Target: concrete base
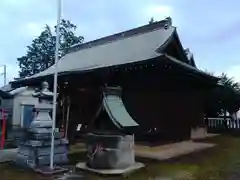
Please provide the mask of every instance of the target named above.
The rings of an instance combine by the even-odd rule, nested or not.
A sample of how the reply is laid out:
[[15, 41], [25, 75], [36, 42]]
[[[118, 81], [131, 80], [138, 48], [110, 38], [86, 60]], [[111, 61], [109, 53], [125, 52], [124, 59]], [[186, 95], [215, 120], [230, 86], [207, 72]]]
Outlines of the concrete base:
[[191, 139], [194, 140], [203, 140], [203, 139], [215, 137], [221, 135], [219, 134], [208, 133], [203, 137], [196, 137]]
[[3, 149], [5, 150], [0, 150], [0, 163], [8, 162], [13, 161], [15, 161], [17, 154], [17, 149]]
[[199, 140], [212, 137], [217, 136], [220, 134], [215, 134], [209, 133], [207, 132], [207, 128], [205, 127], [198, 127], [196, 128], [192, 128], [191, 131], [191, 139], [194, 140]]
[[192, 130], [191, 139], [194, 140], [200, 140], [213, 137], [221, 135], [219, 134], [208, 133], [202, 130], [198, 130], [200, 131], [198, 131], [193, 132]]
[[77, 164], [76, 167], [77, 168], [81, 170], [95, 173], [102, 175], [125, 175], [133, 172], [146, 166], [142, 163], [140, 163], [138, 162], [131, 166], [125, 169], [109, 169], [111, 170], [107, 169], [103, 170], [97, 169], [93, 169], [88, 167], [85, 162], [81, 162]]
[[195, 128], [192, 128], [191, 131], [191, 139], [203, 139], [207, 137], [207, 128], [205, 127], [199, 127]]
[[86, 179], [83, 174], [81, 174], [74, 172], [70, 172], [66, 173], [62, 175], [58, 176], [60, 177], [55, 177], [54, 180], [86, 180]]
[[211, 148], [215, 146], [215, 144], [208, 143], [204, 143], [189, 141], [184, 141], [182, 142], [165, 145], [153, 147], [145, 146], [141, 146], [139, 145], [135, 146], [135, 153], [137, 157], [147, 158], [157, 160], [165, 160], [181, 156], [200, 151], [206, 149]]
[[46, 167], [38, 168], [34, 169], [34, 171], [43, 175], [51, 175], [49, 176], [61, 173], [68, 171], [68, 169], [64, 168], [57, 166], [59, 167], [54, 167], [54, 169], [50, 169], [50, 167]]

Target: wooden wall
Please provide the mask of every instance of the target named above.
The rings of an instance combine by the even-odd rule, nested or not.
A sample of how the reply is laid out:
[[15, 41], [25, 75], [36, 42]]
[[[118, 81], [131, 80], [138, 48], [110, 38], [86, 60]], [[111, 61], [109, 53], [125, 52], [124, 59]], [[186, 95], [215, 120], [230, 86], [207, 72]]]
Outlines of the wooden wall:
[[[91, 85], [85, 93], [77, 90], [79, 88], [78, 81], [73, 81], [69, 83], [73, 85], [69, 93], [73, 100], [70, 117], [71, 125], [69, 125], [75, 127], [77, 123], [91, 123], [94, 115], [101, 102], [101, 92], [100, 87], [104, 85], [103, 82], [107, 82], [109, 86], [116, 85], [121, 86], [123, 89], [122, 97], [127, 110], [133, 118], [136, 121], [140, 124], [140, 128], [144, 131], [156, 127], [162, 135], [159, 141], [163, 138], [171, 141], [175, 141], [189, 139], [191, 134], [191, 127], [202, 125], [204, 124], [203, 115], [204, 117], [204, 98], [207, 88], [204, 80], [200, 80], [182, 71], [173, 68], [167, 69], [165, 67], [162, 69], [148, 69], [135, 72], [123, 74], [120, 73], [109, 76], [113, 78], [104, 79], [98, 83], [88, 83], [91, 82], [95, 82], [97, 76], [95, 76], [95, 81], [90, 79], [86, 82]], [[81, 83], [81, 87], [87, 87], [87, 86]]]
[[[128, 111], [135, 120], [140, 124], [142, 129], [152, 127], [156, 127], [160, 133], [163, 139], [168, 139], [172, 141], [176, 141], [180, 140], [189, 139], [191, 132], [191, 126], [197, 126], [203, 124], [203, 112], [202, 99], [199, 93], [193, 92], [181, 92], [153, 91], [140, 91], [136, 92], [132, 91], [124, 91], [123, 96], [124, 103]], [[161, 139], [158, 140], [161, 141]]]

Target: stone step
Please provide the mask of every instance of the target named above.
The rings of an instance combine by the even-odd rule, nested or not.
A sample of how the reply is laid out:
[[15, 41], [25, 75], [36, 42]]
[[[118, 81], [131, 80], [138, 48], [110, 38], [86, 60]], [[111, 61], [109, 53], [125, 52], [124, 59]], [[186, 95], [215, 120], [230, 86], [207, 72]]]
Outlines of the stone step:
[[[15, 161], [17, 165], [18, 165], [25, 168], [32, 168], [39, 167], [43, 166], [51, 164], [50, 163], [50, 156], [42, 156], [35, 158], [37, 157], [31, 157], [23, 155], [18, 153], [17, 156], [16, 161]], [[54, 157], [54, 164], [60, 165], [62, 164], [66, 164], [68, 163], [68, 159], [67, 154], [55, 154]]]
[[[31, 155], [39, 156], [43, 156], [50, 155], [51, 149], [51, 147], [42, 147], [34, 148], [27, 146], [20, 145], [18, 149], [18, 153], [23, 154], [27, 156], [33, 156]], [[54, 153], [57, 154], [64, 154], [68, 153], [68, 148], [65, 146], [56, 146], [54, 149]]]

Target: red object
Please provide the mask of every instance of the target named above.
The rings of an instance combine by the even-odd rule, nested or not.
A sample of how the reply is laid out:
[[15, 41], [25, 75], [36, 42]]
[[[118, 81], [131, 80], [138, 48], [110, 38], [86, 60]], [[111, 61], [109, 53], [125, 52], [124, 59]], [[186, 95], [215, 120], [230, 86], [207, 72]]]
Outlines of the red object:
[[60, 132], [62, 132], [65, 137], [65, 131], [63, 123], [60, 128]]
[[95, 153], [93, 154], [98, 154], [103, 152], [103, 148], [101, 144], [97, 144], [94, 151]]
[[5, 110], [1, 109], [0, 112], [1, 110], [2, 118], [2, 132], [1, 136], [0, 149], [4, 149], [5, 140], [6, 128], [6, 117]]

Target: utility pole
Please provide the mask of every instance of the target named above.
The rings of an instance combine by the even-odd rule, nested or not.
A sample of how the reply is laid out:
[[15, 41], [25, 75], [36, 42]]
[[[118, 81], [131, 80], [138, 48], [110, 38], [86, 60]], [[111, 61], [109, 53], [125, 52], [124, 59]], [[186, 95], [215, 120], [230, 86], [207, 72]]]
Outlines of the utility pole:
[[5, 76], [4, 77], [4, 85], [6, 85], [6, 77], [7, 79], [6, 74], [7, 74], [6, 69], [6, 65], [1, 65], [0, 67], [1, 67], [5, 68], [3, 69], [3, 73], [0, 74], [1, 75]]
[[6, 65], [2, 66], [4, 67], [4, 73], [3, 71], [4, 81], [4, 85], [6, 85]]

